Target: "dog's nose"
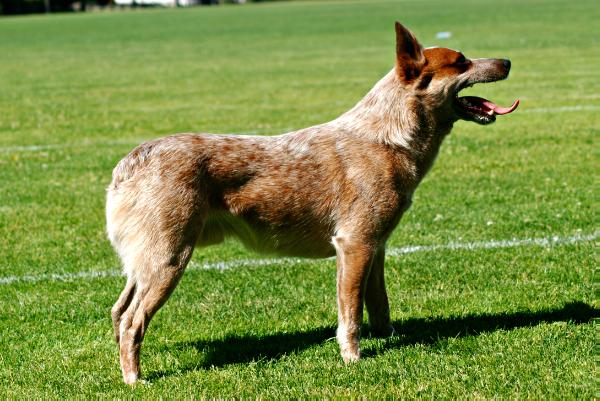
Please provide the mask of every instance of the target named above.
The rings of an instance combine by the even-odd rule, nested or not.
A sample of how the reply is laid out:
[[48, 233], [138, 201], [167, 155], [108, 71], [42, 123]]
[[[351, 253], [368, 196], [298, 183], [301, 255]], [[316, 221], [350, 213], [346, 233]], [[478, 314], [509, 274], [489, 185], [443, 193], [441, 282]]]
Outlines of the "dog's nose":
[[507, 70], [510, 70], [511, 64], [510, 60], [506, 59], [503, 59], [502, 61], [504, 66]]

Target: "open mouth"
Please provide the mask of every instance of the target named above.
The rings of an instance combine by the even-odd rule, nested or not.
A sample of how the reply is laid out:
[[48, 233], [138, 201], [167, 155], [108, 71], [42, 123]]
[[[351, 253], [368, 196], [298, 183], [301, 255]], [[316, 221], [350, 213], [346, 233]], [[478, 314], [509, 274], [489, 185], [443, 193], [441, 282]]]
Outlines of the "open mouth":
[[519, 103], [518, 99], [509, 107], [502, 107], [484, 98], [473, 96], [468, 96], [460, 97], [456, 96], [454, 102], [455, 108], [461, 118], [474, 121], [481, 124], [488, 124], [494, 122], [497, 115], [503, 115], [511, 113], [518, 107]]

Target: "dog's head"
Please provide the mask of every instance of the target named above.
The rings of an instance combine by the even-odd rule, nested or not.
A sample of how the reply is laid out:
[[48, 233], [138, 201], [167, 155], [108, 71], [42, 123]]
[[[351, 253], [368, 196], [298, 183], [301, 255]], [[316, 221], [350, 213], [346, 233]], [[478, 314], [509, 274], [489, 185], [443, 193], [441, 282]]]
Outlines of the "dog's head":
[[501, 59], [468, 59], [460, 52], [445, 48], [431, 48], [423, 49], [413, 34], [400, 23], [396, 21], [396, 71], [403, 85], [409, 87], [429, 114], [433, 113], [440, 122], [453, 122], [459, 119], [472, 121], [482, 124], [488, 124], [494, 122], [497, 115], [507, 114], [515, 110], [518, 105], [518, 100], [510, 107], [501, 107], [486, 99], [472, 96], [459, 97], [458, 92], [477, 83], [484, 83], [502, 80], [508, 77], [511, 64], [509, 60]]

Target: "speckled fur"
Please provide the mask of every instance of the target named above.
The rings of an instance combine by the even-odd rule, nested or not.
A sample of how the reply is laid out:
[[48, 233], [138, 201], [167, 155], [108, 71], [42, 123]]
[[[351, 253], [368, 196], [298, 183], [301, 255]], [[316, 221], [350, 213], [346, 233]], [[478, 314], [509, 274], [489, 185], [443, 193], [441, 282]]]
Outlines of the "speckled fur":
[[476, 59], [471, 69], [462, 71], [452, 64], [457, 52], [447, 49], [423, 49], [409, 31], [397, 22], [397, 65], [351, 110], [331, 122], [275, 137], [180, 134], [152, 141], [139, 145], [116, 166], [107, 196], [107, 230], [111, 242], [121, 258], [128, 281], [112, 312], [116, 340], [119, 345], [122, 371], [126, 383], [133, 384], [140, 377], [139, 354], [143, 337], [151, 318], [173, 291], [187, 264], [195, 247], [218, 243], [228, 236], [237, 237], [248, 247], [264, 252], [307, 257], [337, 256], [338, 338], [344, 362], [359, 360], [359, 335], [364, 301], [367, 307], [373, 332], [384, 336], [392, 333], [383, 270], [386, 240], [410, 205], [414, 190], [432, 165], [442, 141], [458, 118], [452, 109], [451, 102], [457, 88], [472, 74], [499, 74], [497, 64], [487, 71], [477, 67]]

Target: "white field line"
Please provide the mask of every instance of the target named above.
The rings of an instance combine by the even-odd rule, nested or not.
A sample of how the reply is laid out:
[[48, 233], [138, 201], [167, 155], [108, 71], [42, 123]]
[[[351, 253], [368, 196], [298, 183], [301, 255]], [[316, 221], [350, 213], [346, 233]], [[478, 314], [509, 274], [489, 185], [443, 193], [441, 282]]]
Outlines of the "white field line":
[[[106, 141], [87, 141], [59, 144], [44, 144], [21, 146], [14, 146], [0, 147], [0, 153], [21, 152], [34, 152], [50, 150], [76, 148], [80, 148], [100, 146], [112, 146], [127, 145], [136, 146], [144, 142], [156, 138], [133, 138], [129, 139]], [[276, 134], [294, 131], [296, 129], [287, 127], [289, 128], [277, 129], [259, 129], [247, 131], [233, 132], [227, 134], [229, 135], [261, 135], [271, 133]]]
[[[548, 247], [560, 245], [594, 241], [600, 237], [600, 229], [591, 234], [578, 234], [566, 237], [560, 237], [556, 236], [540, 238], [533, 238], [502, 240], [495, 240], [483, 242], [453, 242], [435, 245], [411, 246], [386, 249], [386, 257], [397, 257], [404, 254], [423, 252], [466, 250], [471, 251], [481, 249], [509, 248], [531, 246]], [[249, 266], [295, 265], [302, 263], [316, 263], [317, 259], [290, 258], [268, 258], [264, 259], [242, 259], [219, 262], [205, 263], [201, 264], [192, 262], [187, 269], [214, 270], [226, 270]], [[89, 280], [99, 278], [122, 276], [121, 271], [117, 270], [109, 271], [85, 271], [73, 273], [29, 275], [0, 277], [0, 285], [6, 285], [18, 282], [58, 281], [68, 281], [80, 279]]]
[[80, 148], [102, 146], [107, 146], [130, 145], [135, 146], [145, 141], [142, 138], [138, 141], [132, 139], [130, 140], [100, 141], [88, 141], [72, 143], [56, 144], [46, 144], [23, 146], [16, 146], [0, 147], [0, 152], [4, 153], [15, 152], [35, 152], [42, 151], [59, 149]]

